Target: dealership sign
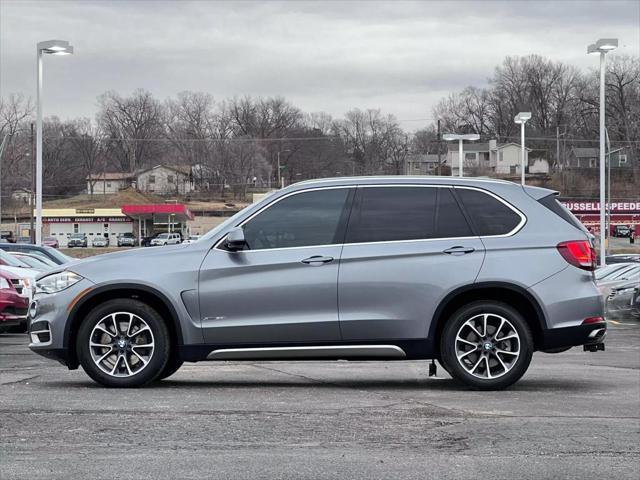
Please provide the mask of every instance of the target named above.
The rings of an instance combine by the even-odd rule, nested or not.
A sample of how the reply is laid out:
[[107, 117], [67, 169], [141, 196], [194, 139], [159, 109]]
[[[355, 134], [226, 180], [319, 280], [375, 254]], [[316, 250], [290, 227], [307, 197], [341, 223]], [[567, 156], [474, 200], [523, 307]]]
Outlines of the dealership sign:
[[133, 222], [131, 218], [123, 216], [124, 217], [44, 217], [43, 220], [44, 223], [128, 223]]
[[[600, 202], [596, 201], [574, 201], [568, 200], [566, 201], [562, 201], [563, 205], [573, 213], [577, 214], [590, 213], [595, 213], [600, 211]], [[610, 212], [613, 214], [633, 214], [635, 213], [640, 214], [640, 201], [620, 201], [610, 203]]]

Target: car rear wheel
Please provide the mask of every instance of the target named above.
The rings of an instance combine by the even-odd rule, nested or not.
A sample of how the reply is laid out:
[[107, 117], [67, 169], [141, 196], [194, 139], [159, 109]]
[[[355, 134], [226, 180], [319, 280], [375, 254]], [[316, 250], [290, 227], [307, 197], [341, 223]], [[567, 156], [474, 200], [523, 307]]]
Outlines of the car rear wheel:
[[79, 361], [86, 373], [96, 382], [109, 387], [139, 387], [155, 380], [162, 374], [169, 360], [170, 340], [169, 332], [162, 318], [154, 309], [142, 302], [131, 299], [115, 299], [106, 302], [92, 310], [80, 326], [76, 342], [76, 347]]
[[507, 304], [493, 301], [479, 301], [468, 305], [456, 311], [445, 327], [441, 337], [441, 355], [448, 371], [454, 378], [477, 390], [496, 390], [506, 388], [519, 380], [526, 371], [531, 361], [533, 350], [533, 339], [528, 324], [519, 312]]

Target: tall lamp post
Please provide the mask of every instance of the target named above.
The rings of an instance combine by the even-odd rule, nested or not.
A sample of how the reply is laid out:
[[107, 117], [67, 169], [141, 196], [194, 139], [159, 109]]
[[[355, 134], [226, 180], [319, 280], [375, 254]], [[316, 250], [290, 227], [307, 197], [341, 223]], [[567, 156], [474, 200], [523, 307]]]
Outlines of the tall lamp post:
[[531, 112], [520, 112], [514, 117], [514, 121], [516, 124], [520, 124], [521, 128], [521, 184], [525, 186], [525, 173], [526, 165], [525, 158], [526, 154], [525, 149], [525, 124], [532, 116]]
[[280, 189], [284, 188], [284, 180], [282, 174], [281, 176], [281, 171], [280, 154], [283, 152], [290, 152], [290, 150], [289, 149], [285, 149], [277, 152], [277, 168], [278, 184]]
[[42, 233], [42, 204], [43, 182], [42, 147], [42, 126], [43, 122], [42, 113], [42, 81], [43, 77], [42, 72], [42, 58], [43, 54], [58, 55], [68, 55], [73, 53], [73, 48], [68, 41], [58, 40], [50, 40], [37, 43], [37, 107], [36, 130], [36, 211], [35, 244], [41, 245]]
[[[441, 137], [446, 141], [459, 141], [459, 176], [463, 178], [463, 159], [464, 161], [463, 142], [464, 140], [471, 141], [476, 141], [480, 139], [480, 134], [461, 134], [463, 135], [455, 134], [445, 134]], [[453, 176], [453, 164], [451, 168]]]
[[605, 253], [605, 213], [606, 209], [605, 186], [606, 173], [605, 170], [605, 80], [606, 62], [605, 57], [606, 53], [615, 49], [618, 45], [618, 39], [599, 39], [596, 43], [589, 45], [587, 49], [587, 54], [599, 54], [600, 58], [600, 91], [599, 114], [599, 134], [600, 140], [599, 144], [600, 178], [600, 258], [600, 266], [606, 266]]

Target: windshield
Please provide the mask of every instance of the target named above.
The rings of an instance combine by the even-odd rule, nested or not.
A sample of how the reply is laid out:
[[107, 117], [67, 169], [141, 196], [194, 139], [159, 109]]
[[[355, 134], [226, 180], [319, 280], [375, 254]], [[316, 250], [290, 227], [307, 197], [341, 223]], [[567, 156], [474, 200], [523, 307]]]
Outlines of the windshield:
[[0, 250], [0, 264], [13, 267], [29, 268], [29, 265], [21, 261], [12, 255], [9, 254], [2, 250]]
[[157, 238], [161, 239], [165, 239], [169, 237], [169, 234], [167, 233], [161, 233], [163, 234], [159, 234]]
[[70, 238], [75, 239], [82, 239], [84, 238], [84, 234], [72, 234], [70, 237]]
[[608, 265], [604, 267], [599, 269], [595, 272], [595, 276], [596, 280], [604, 280], [619, 270], [630, 267], [628, 264], [621, 263], [617, 264]]

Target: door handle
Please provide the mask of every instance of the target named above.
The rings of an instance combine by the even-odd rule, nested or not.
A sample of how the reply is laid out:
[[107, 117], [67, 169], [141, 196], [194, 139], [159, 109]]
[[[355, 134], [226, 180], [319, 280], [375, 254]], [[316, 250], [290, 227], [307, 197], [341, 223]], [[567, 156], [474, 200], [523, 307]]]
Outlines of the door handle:
[[454, 246], [443, 251], [444, 253], [452, 255], [461, 255], [474, 252], [476, 248], [470, 247], [458, 246]]
[[323, 256], [317, 255], [301, 260], [302, 263], [308, 264], [314, 266], [319, 266], [330, 262], [333, 261], [333, 257]]

